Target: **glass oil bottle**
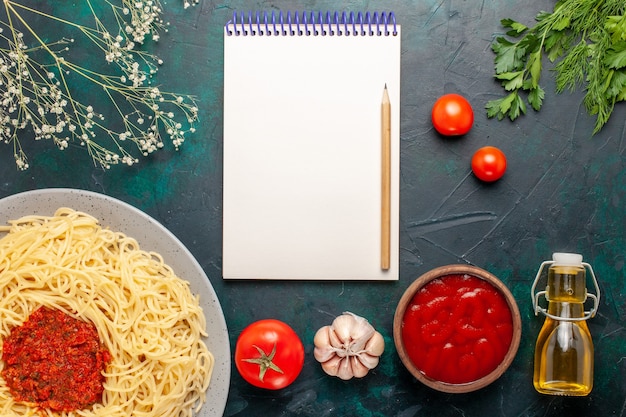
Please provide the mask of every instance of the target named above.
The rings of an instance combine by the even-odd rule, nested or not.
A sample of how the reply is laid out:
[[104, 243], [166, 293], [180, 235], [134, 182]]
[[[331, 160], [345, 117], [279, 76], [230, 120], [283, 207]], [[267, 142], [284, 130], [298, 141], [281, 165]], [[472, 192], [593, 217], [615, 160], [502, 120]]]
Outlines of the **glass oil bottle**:
[[[594, 316], [597, 311], [600, 295], [599, 288], [591, 266], [583, 261], [582, 255], [569, 253], [554, 253], [552, 261], [546, 261], [542, 263], [531, 289], [531, 294], [535, 315], [541, 313], [547, 317], [538, 336], [535, 350], [533, 383], [536, 390], [544, 394], [567, 396], [586, 396], [591, 392], [593, 384], [593, 362], [594, 350], [592, 338], [587, 325], [586, 320]], [[546, 290], [535, 293], [535, 289], [544, 268], [549, 265]], [[586, 291], [586, 269], [589, 269], [595, 288], [595, 295]], [[589, 298], [595, 303], [590, 311], [585, 311], [585, 301]], [[547, 309], [539, 305], [539, 296], [544, 296], [548, 303]]]

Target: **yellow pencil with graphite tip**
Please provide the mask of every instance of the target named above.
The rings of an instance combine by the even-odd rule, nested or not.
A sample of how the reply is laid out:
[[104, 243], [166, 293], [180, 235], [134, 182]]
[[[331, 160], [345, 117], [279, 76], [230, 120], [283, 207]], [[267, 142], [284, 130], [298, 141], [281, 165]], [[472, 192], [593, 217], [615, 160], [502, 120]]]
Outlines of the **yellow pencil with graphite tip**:
[[386, 270], [390, 269], [390, 239], [391, 207], [391, 105], [386, 84], [385, 84], [381, 106], [381, 128], [382, 156], [381, 165], [382, 169], [381, 196], [381, 269]]

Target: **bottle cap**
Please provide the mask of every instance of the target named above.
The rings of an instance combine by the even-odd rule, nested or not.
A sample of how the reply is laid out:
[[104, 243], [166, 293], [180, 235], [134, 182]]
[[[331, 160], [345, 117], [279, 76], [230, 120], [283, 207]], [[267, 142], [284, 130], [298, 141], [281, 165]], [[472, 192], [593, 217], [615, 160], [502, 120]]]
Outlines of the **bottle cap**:
[[558, 252], [553, 254], [553, 259], [554, 265], [567, 266], [582, 266], [583, 256], [579, 254]]

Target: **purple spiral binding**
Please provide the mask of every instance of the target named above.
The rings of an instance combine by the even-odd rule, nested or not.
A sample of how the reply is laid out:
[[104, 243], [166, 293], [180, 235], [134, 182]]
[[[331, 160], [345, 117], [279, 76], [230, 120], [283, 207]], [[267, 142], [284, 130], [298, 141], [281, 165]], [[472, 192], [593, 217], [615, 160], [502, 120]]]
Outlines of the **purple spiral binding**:
[[248, 13], [234, 11], [232, 20], [226, 22], [226, 33], [230, 36], [398, 36], [395, 14], [391, 12], [358, 13], [350, 12], [313, 12], [269, 12], [249, 11]]

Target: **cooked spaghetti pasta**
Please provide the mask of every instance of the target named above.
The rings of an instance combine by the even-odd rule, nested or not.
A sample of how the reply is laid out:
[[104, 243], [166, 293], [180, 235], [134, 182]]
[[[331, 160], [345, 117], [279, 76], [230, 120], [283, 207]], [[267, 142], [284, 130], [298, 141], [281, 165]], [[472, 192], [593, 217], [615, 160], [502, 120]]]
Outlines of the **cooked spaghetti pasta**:
[[[102, 402], [81, 410], [57, 413], [14, 401], [4, 380], [0, 377], [0, 413], [3, 417], [40, 415], [59, 417], [97, 416], [118, 417], [137, 416], [150, 417], [188, 417], [197, 412], [204, 402], [215, 360], [202, 339], [206, 337], [205, 318], [197, 297], [192, 294], [187, 282], [179, 278], [157, 253], [142, 251], [134, 238], [101, 227], [94, 217], [62, 207], [52, 216], [26, 216], [0, 228], [0, 232], [9, 232], [0, 239], [0, 358], [3, 341], [14, 327], [21, 325], [33, 311], [42, 306], [58, 309], [74, 317], [89, 321], [95, 325], [102, 344], [110, 352], [112, 359], [106, 368]], [[0, 361], [0, 372], [4, 364]]]

